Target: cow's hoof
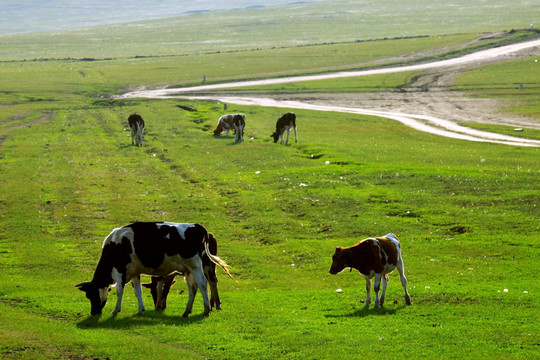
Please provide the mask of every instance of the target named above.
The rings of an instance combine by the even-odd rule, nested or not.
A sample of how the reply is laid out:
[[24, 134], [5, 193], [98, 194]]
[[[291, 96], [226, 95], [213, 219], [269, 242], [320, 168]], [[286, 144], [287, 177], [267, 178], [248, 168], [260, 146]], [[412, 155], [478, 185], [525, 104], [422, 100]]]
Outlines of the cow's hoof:
[[408, 295], [405, 295], [405, 301], [406, 305], [411, 305], [411, 300], [410, 295], [406, 294]]

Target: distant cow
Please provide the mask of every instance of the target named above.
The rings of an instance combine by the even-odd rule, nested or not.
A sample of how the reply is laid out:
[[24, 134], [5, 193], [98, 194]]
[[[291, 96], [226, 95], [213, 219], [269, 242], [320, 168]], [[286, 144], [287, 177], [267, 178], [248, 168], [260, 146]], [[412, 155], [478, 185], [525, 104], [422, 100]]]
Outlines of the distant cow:
[[239, 114], [229, 114], [221, 116], [218, 120], [217, 126], [216, 127], [213, 131], [215, 136], [219, 136], [222, 132], [226, 131], [227, 137], [229, 134], [229, 130], [234, 129], [233, 120], [236, 115], [237, 115], [241, 116], [244, 120], [245, 122], [245, 115], [241, 113], [237, 113]]
[[[197, 289], [193, 282], [191, 273], [187, 272], [183, 274], [177, 273], [173, 273], [166, 276], [160, 277], [155, 276], [151, 278], [151, 283], [142, 284], [143, 286], [151, 289], [155, 310], [160, 311], [166, 310], [167, 302], [167, 296], [172, 285], [176, 282], [174, 279], [176, 275], [184, 275], [188, 284], [192, 284], [191, 288], [188, 286], [188, 291], [192, 291], [195, 293]], [[217, 285], [218, 280], [216, 274], [216, 264], [212, 262], [205, 252], [202, 257], [203, 267], [203, 271], [210, 286], [211, 293], [210, 302], [210, 308], [212, 309], [215, 305], [217, 310], [221, 310], [221, 304], [218, 292]], [[217, 241], [213, 235], [214, 234], [208, 233], [208, 249], [213, 255], [217, 255]]]
[[145, 128], [145, 124], [143, 119], [139, 114], [133, 113], [128, 118], [128, 123], [131, 133], [132, 145], [134, 145], [134, 138], [136, 146], [143, 146], [143, 137]]
[[[191, 288], [197, 286], [201, 292], [204, 303], [204, 316], [209, 315], [210, 307], [207, 290], [207, 283], [204, 275], [202, 258], [205, 251], [210, 261], [222, 267], [230, 277], [227, 264], [209, 251], [208, 233], [204, 227], [198, 224], [190, 224], [159, 222], [138, 222], [114, 230], [104, 239], [102, 253], [92, 280], [75, 285], [82, 291], [86, 292], [86, 297], [91, 301], [91, 315], [101, 314], [107, 300], [110, 285], [116, 283], [117, 295], [117, 302], [113, 314], [120, 312], [122, 299], [125, 285], [131, 281], [138, 300], [139, 309], [138, 313], [143, 314], [144, 308], [140, 278], [141, 274], [160, 276], [166, 276], [176, 271], [182, 273], [190, 273], [193, 283], [187, 285]], [[190, 291], [184, 317], [191, 313], [195, 292]]]
[[[370, 303], [371, 278], [375, 276], [375, 280], [374, 289], [376, 294], [375, 301], [375, 307], [382, 306], [384, 302], [385, 293], [388, 283], [388, 274], [397, 268], [399, 273], [400, 279], [405, 292], [405, 301], [407, 305], [411, 305], [411, 300], [407, 290], [407, 280], [404, 274], [404, 267], [401, 255], [400, 243], [395, 235], [390, 233], [382, 237], [364, 239], [356, 245], [347, 248], [337, 247], [333, 256], [333, 261], [330, 270], [330, 274], [336, 274], [347, 268], [355, 269], [365, 276], [367, 296], [365, 302], [365, 307], [368, 307]], [[379, 289], [382, 278], [383, 283], [381, 296], [379, 301]]]
[[285, 142], [285, 144], [288, 144], [290, 128], [293, 128], [295, 136], [295, 142], [297, 142], [296, 116], [294, 113], [290, 112], [282, 115], [277, 121], [276, 126], [276, 131], [270, 136], [274, 138], [274, 143], [277, 143], [278, 139], [281, 138], [281, 144], [284, 144], [283, 135], [286, 130], [287, 132], [287, 139]]
[[246, 117], [241, 114], [236, 114], [233, 119], [233, 127], [235, 131], [235, 142], [243, 142], [244, 140], [245, 119], [245, 118]]

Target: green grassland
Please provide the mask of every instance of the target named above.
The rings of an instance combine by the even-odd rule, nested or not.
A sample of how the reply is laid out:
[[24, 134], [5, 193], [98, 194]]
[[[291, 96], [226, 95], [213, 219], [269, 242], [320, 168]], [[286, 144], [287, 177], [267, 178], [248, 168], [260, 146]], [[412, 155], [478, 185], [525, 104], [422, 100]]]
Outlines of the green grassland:
[[[243, 111], [247, 116], [246, 142], [234, 145], [234, 136], [212, 137], [213, 126], [224, 111], [222, 103], [179, 100], [112, 99], [108, 96], [138, 86], [188, 85], [199, 82], [204, 74], [213, 81], [346, 69], [413, 52], [443, 54], [477, 38], [477, 27], [468, 34], [400, 39], [365, 42], [212, 53], [135, 58], [119, 49], [112, 59], [96, 61], [68, 60], [30, 61], [35, 53], [20, 54], [27, 60], [0, 62], [0, 336], [0, 357], [8, 359], [146, 359], [150, 358], [287, 359], [397, 358], [530, 359], [540, 357], [539, 283], [533, 279], [538, 270], [540, 217], [539, 150], [442, 138], [418, 132], [385, 118], [298, 110], [299, 143], [281, 147], [269, 138], [282, 109], [229, 105], [228, 112]], [[238, 285], [218, 272], [223, 309], [204, 318], [200, 293], [189, 318], [181, 318], [188, 297], [181, 281], [172, 288], [166, 312], [154, 312], [150, 293], [144, 292], [147, 313], [138, 317], [135, 294], [127, 287], [121, 314], [110, 316], [116, 297], [114, 289], [101, 317], [91, 317], [89, 302], [73, 285], [91, 279], [104, 239], [111, 229], [137, 220], [199, 222], [218, 237], [220, 255], [230, 264]], [[400, 238], [413, 306], [405, 306], [398, 276], [391, 274], [386, 303], [383, 309], [364, 309], [364, 279], [355, 272], [328, 274], [334, 247], [351, 245], [366, 237], [393, 232]], [[479, 96], [499, 96], [515, 105], [505, 109], [538, 118], [539, 78], [531, 59], [486, 66], [458, 79], [455, 86]], [[393, 76], [296, 85], [312, 91], [386, 91], [409, 81], [413, 73]], [[132, 147], [126, 125], [127, 116], [136, 110], [147, 121], [144, 148]], [[73, 44], [73, 59], [88, 56]], [[518, 92], [515, 79], [528, 79], [523, 90]], [[285, 52], [289, 60], [281, 65], [274, 60]], [[153, 54], [140, 46], [140, 54]], [[177, 105], [196, 109], [188, 112]]]
[[429, 35], [465, 34], [527, 28], [538, 19], [540, 9], [529, 0], [514, 0], [511, 5], [505, 0], [473, 1], [463, 0], [441, 1], [418, 0], [405, 2], [398, 0], [388, 0], [374, 3], [366, 0], [333, 0], [304, 3], [293, 3], [288, 6], [269, 7], [264, 9], [243, 9], [226, 12], [212, 12], [155, 20], [116, 24], [105, 26], [82, 28], [77, 23], [78, 17], [58, 15], [58, 23], [70, 23], [79, 29], [73, 30], [61, 30], [38, 33], [7, 35], [1, 37], [0, 59], [77, 58], [107, 58], [205, 53], [301, 46], [317, 44], [351, 42], [358, 40], [375, 40], [399, 37], [415, 37]]
[[[55, 119], [12, 130], [2, 144], [2, 282], [1, 291], [3, 356], [91, 356], [116, 358], [162, 356], [229, 358], [342, 358], [362, 347], [368, 355], [383, 351], [390, 356], [489, 357], [527, 358], [538, 352], [537, 295], [539, 288], [529, 275], [537, 266], [538, 244], [531, 243], [538, 232], [538, 150], [470, 143], [432, 137], [383, 119], [339, 114], [330, 115], [339, 126], [325, 135], [315, 129], [327, 121], [329, 114], [299, 111], [300, 143], [285, 147], [273, 144], [268, 135], [279, 112], [275, 109], [241, 108], [250, 120], [246, 143], [234, 146], [232, 137], [214, 138], [209, 131], [222, 109], [220, 103], [181, 103], [199, 110], [189, 113], [176, 107], [176, 101], [137, 101], [128, 104], [61, 111]], [[143, 317], [136, 316], [136, 297], [128, 290], [122, 313], [116, 317], [106, 314], [113, 308], [110, 303], [101, 319], [88, 317], [89, 303], [72, 285], [91, 278], [103, 237], [114, 227], [135, 220], [199, 221], [218, 236], [221, 254], [232, 266], [239, 285], [221, 276], [222, 311], [203, 319], [199, 295], [191, 318], [180, 319], [186, 298], [182, 284], [177, 284], [164, 314], [149, 309]], [[392, 277], [384, 310], [363, 310], [363, 282], [357, 273], [327, 274], [334, 246], [353, 244], [365, 236], [393, 231], [401, 238], [413, 306], [405, 307], [397, 277]], [[126, 116], [134, 109], [146, 115], [149, 129], [144, 149], [132, 147], [123, 128]], [[145, 302], [150, 309], [151, 298], [145, 293]]]

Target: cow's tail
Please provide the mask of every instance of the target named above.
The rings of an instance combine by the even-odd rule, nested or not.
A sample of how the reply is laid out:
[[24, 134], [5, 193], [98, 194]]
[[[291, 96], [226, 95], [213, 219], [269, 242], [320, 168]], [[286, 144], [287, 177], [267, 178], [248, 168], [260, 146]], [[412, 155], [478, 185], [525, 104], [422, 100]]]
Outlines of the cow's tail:
[[230, 266], [223, 260], [217, 256], [212, 254], [211, 253], [209, 249], [208, 236], [206, 232], [204, 239], [204, 241], [205, 251], [210, 260], [217, 265], [219, 265], [231, 279], [237, 283], [239, 282], [232, 276], [228, 269]]

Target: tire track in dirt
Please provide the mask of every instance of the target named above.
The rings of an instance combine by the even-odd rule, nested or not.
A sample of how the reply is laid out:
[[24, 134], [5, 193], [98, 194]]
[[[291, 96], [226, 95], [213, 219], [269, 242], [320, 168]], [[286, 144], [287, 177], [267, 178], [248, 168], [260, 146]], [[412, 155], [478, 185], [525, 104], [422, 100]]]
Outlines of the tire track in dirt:
[[[26, 123], [19, 124], [11, 126], [11, 123], [15, 123], [27, 118], [27, 116], [21, 115], [15, 116], [1, 123], [0, 125], [7, 125], [6, 129], [9, 131], [11, 130], [20, 129], [33, 126], [34, 125], [42, 122], [51, 120], [57, 116], [57, 114], [51, 113], [44, 113], [43, 115], [33, 120]], [[0, 149], [4, 142], [10, 135], [8, 133], [0, 136]]]

